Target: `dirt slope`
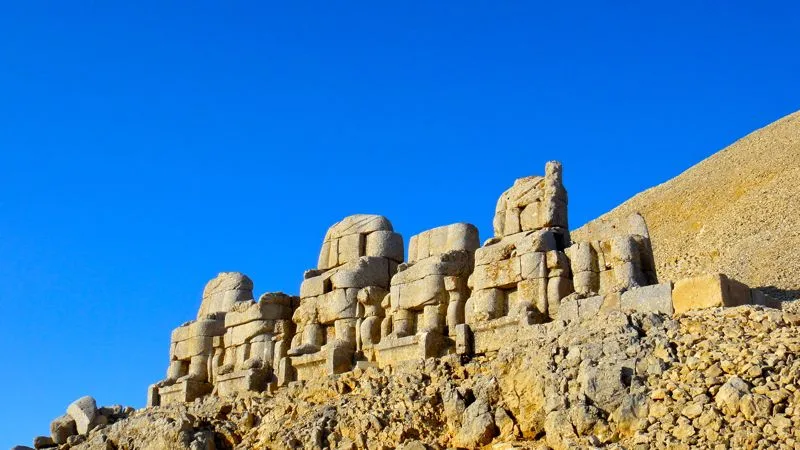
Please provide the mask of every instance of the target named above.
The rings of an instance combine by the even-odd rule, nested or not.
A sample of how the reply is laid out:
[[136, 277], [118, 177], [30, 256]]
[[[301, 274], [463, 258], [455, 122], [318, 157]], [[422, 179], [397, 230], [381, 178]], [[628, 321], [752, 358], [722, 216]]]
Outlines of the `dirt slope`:
[[[651, 233], [659, 280], [673, 280], [708, 272], [723, 272], [754, 287], [761, 287], [776, 298], [789, 299], [800, 297], [800, 112], [796, 112], [752, 133], [696, 165], [672, 180], [637, 195], [602, 217], [614, 219], [638, 211], [646, 218]], [[573, 231], [573, 239], [580, 239], [582, 230]]]

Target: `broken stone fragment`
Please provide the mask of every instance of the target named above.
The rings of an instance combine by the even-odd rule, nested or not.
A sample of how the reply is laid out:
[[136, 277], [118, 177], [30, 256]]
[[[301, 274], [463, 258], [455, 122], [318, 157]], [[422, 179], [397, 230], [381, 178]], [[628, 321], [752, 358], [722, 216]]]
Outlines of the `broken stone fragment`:
[[71, 403], [67, 410], [67, 414], [75, 421], [77, 432], [80, 434], [85, 434], [93, 428], [95, 424], [95, 420], [98, 415], [96, 402], [94, 398], [90, 396], [85, 396]]
[[55, 443], [60, 445], [66, 443], [69, 437], [77, 434], [76, 422], [70, 415], [63, 415], [53, 420], [50, 425], [51, 437]]

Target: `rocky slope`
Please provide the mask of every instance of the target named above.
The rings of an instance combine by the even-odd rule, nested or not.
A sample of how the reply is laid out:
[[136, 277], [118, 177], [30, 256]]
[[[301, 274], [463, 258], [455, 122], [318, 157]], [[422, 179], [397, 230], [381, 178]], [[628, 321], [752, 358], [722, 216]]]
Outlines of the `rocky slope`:
[[793, 448], [800, 443], [800, 329], [796, 315], [755, 306], [694, 312], [675, 319], [663, 315], [611, 313], [606, 319], [567, 324], [557, 321], [542, 327], [541, 331], [496, 354], [463, 361], [453, 358], [426, 361], [389, 371], [371, 368], [255, 396], [226, 400], [211, 398], [189, 404], [143, 409], [118, 422], [90, 431], [86, 442], [70, 447], [76, 449], [137, 449], [320, 448], [372, 449], [517, 448]]
[[[662, 280], [674, 280], [709, 272], [723, 272], [753, 287], [765, 288], [766, 293], [778, 299], [800, 298], [800, 216], [796, 213], [800, 208], [800, 127], [800, 112], [796, 112], [754, 132], [696, 165], [672, 180], [640, 193], [601, 218], [620, 218], [637, 211], [643, 214], [650, 228], [658, 274]], [[573, 237], [580, 238], [582, 230], [573, 232]]]

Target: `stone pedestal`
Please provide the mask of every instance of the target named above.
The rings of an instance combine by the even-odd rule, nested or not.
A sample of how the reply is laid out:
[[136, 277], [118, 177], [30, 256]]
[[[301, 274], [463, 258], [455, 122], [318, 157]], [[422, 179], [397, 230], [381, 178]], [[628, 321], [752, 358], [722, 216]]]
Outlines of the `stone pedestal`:
[[158, 393], [160, 400], [160, 405], [164, 406], [174, 403], [184, 403], [191, 402], [210, 393], [214, 387], [209, 383], [189, 380], [185, 380], [172, 385], [159, 388]]

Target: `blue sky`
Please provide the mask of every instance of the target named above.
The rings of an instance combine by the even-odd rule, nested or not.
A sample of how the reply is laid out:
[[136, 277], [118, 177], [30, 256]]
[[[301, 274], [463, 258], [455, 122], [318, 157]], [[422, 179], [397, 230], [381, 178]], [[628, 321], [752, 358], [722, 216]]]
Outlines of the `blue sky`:
[[170, 330], [195, 316], [204, 283], [219, 271], [240, 270], [254, 278], [257, 293], [280, 290], [297, 294], [303, 271], [314, 266], [326, 227], [348, 214], [365, 212], [386, 215], [406, 238], [426, 229], [463, 220], [478, 225], [482, 240], [489, 237], [495, 200], [517, 177], [542, 173], [546, 160], [561, 159], [570, 196], [570, 222], [575, 228], [644, 189], [667, 180], [749, 132], [800, 108], [800, 11], [796, 3], [710, 2], [665, 3], [649, 2], [315, 2], [51, 2], [0, 2], [0, 287], [3, 360], [0, 385], [6, 386], [0, 414], [0, 448], [31, 441], [76, 398], [91, 393], [103, 404], [144, 405], [147, 385], [165, 376]]

